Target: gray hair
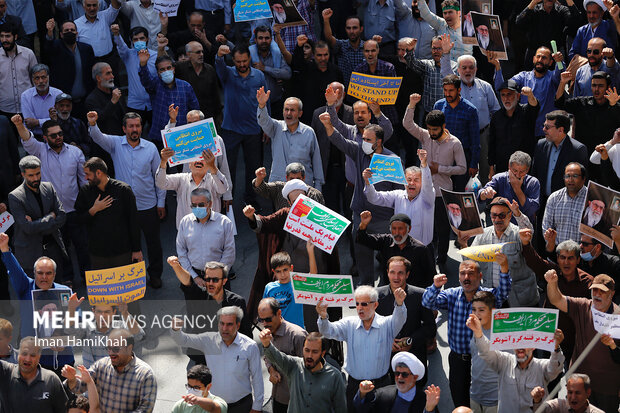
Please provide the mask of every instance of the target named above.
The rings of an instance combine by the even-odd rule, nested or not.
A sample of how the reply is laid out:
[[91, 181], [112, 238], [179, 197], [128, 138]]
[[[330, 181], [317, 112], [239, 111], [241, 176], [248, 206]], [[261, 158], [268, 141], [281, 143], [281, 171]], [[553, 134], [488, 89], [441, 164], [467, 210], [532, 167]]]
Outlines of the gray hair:
[[26, 169], [36, 169], [41, 167], [41, 163], [38, 157], [37, 157], [33, 155], [28, 155], [24, 157], [19, 161], [19, 168], [22, 173], [25, 173]]
[[20, 342], [20, 351], [23, 346], [29, 345], [32, 346], [35, 351], [37, 355], [41, 355], [42, 350], [41, 346], [36, 345], [36, 341], [35, 337], [31, 336], [27, 336], [23, 338], [22, 338]]
[[243, 318], [243, 311], [240, 307], [236, 306], [226, 306], [217, 311], [218, 322], [220, 320], [222, 316], [231, 315], [235, 315], [236, 319], [236, 323], [240, 323]]
[[292, 162], [286, 166], [285, 173], [286, 177], [287, 176], [291, 174], [302, 174], [302, 176], [305, 176], [305, 168], [302, 163], [296, 162]]
[[587, 392], [591, 387], [590, 377], [586, 374], [574, 373], [567, 378], [566, 381], [567, 385], [569, 381], [571, 381], [582, 380], [584, 384], [584, 388]]
[[50, 71], [49, 67], [45, 64], [40, 63], [35, 65], [30, 69], [30, 76], [32, 78], [36, 72], [45, 71], [49, 77]]
[[229, 272], [228, 266], [223, 263], [216, 261], [210, 261], [205, 264], [205, 271], [208, 269], [221, 269], [223, 278], [227, 278], [228, 276], [228, 270]]
[[378, 294], [377, 290], [373, 287], [366, 285], [361, 285], [355, 289], [354, 294], [355, 297], [363, 296], [367, 296], [371, 299], [370, 300], [374, 302], [378, 301]]
[[211, 193], [208, 189], [204, 188], [197, 188], [191, 191], [191, 196], [200, 197], [206, 197], [207, 201], [208, 202], [212, 202], [212, 197]]
[[410, 37], [404, 37], [400, 39], [399, 39], [397, 44], [399, 45], [404, 42], [408, 42], [414, 39]]
[[568, 252], [572, 252], [577, 257], [581, 256], [580, 255], [581, 250], [580, 249], [580, 245], [572, 239], [568, 239], [558, 244], [556, 248], [556, 252], [558, 255], [561, 251]]
[[303, 105], [302, 100], [296, 97], [290, 97], [286, 99], [285, 102], [286, 104], [286, 101], [293, 100], [297, 102], [299, 111], [302, 111], [303, 109]]
[[204, 120], [205, 118], [205, 116], [203, 112], [199, 110], [192, 110], [188, 112], [187, 113], [186, 117], [191, 116], [189, 115], [194, 115], [198, 116], [200, 120]]
[[469, 60], [473, 62], [474, 68], [477, 68], [477, 63], [475, 58], [471, 55], [462, 55], [457, 58], [457, 64], [459, 68], [460, 66], [462, 61]]
[[35, 273], [36, 271], [36, 269], [40, 261], [47, 260], [48, 260], [52, 263], [54, 271], [55, 274], [57, 269], [57, 265], [56, 263], [52, 258], [45, 256], [40, 256], [35, 262], [33, 266]]
[[510, 156], [509, 161], [509, 165], [515, 164], [527, 166], [528, 170], [530, 168], [532, 159], [530, 155], [522, 151], [516, 151]]
[[419, 167], [415, 166], [409, 166], [411, 167], [407, 167], [404, 172], [406, 176], [407, 173], [412, 173], [417, 174], [421, 173], [421, 169]]
[[96, 77], [101, 75], [105, 67], [111, 67], [108, 63], [102, 62], [98, 62], [93, 65], [92, 70], [92, 78], [95, 82], [96, 81]]

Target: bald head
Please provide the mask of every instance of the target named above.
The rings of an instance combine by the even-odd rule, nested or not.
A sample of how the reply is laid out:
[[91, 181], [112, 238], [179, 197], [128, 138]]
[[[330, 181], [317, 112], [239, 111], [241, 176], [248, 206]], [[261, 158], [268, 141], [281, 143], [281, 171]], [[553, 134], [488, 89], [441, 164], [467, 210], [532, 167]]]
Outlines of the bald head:
[[464, 406], [460, 406], [456, 408], [451, 412], [454, 413], [473, 413], [472, 409], [469, 408]]

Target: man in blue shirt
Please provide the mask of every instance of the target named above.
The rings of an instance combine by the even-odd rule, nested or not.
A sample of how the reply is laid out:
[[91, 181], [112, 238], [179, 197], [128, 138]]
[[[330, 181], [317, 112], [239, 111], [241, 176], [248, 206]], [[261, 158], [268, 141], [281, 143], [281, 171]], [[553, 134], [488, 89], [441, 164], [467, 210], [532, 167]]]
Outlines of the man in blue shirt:
[[612, 79], [612, 86], [615, 86], [615, 79], [617, 78], [620, 67], [614, 56], [614, 50], [606, 45], [606, 42], [602, 38], [596, 37], [590, 40], [586, 51], [587, 55], [587, 63], [579, 68], [576, 73], [573, 93], [572, 97], [587, 96], [593, 96], [591, 85], [592, 75], [598, 71], [603, 71], [609, 74]]
[[111, 6], [104, 10], [100, 11], [99, 6], [99, 0], [83, 0], [84, 15], [78, 18], [74, 21], [77, 28], [78, 37], [77, 40], [92, 46], [96, 60], [99, 62], [107, 62], [113, 69], [114, 73], [118, 73], [120, 61], [119, 57], [114, 49], [110, 30], [110, 26], [117, 18], [121, 5], [120, 0], [111, 0]]
[[[578, 29], [569, 52], [568, 60], [572, 63], [577, 63], [577, 68], [588, 63], [587, 54], [588, 42], [593, 38], [598, 37], [604, 39], [608, 46], [615, 50], [617, 43], [617, 37], [616, 28], [613, 19], [607, 20], [603, 20], [603, 16], [606, 9], [602, 0], [586, 0], [582, 3], [586, 11], [588, 23], [582, 26]], [[575, 62], [572, 62], [573, 58], [575, 58]]]
[[262, 155], [261, 128], [258, 124], [256, 115], [258, 106], [256, 98], [256, 91], [262, 87], [267, 88], [265, 77], [263, 72], [250, 66], [251, 58], [249, 50], [244, 47], [237, 47], [232, 50], [234, 68], [225, 65], [224, 56], [231, 53], [229, 46], [223, 45], [219, 47], [215, 61], [216, 72], [222, 84], [224, 93], [224, 109], [222, 127], [220, 133], [225, 143], [231, 172], [232, 182], [236, 180], [237, 159], [240, 146], [243, 146], [245, 170], [245, 188], [244, 199], [247, 204], [255, 204], [255, 194], [252, 186], [253, 172], [262, 165]]
[[478, 115], [478, 111], [474, 105], [466, 99], [461, 98], [461, 79], [457, 76], [452, 74], [444, 77], [443, 82], [444, 98], [436, 102], [434, 106], [434, 110], [440, 110], [445, 114], [446, 120], [446, 128], [461, 141], [469, 169], [464, 175], [454, 177], [453, 179], [456, 191], [463, 192], [468, 179], [475, 176], [478, 171], [478, 165], [480, 153], [480, 135]]
[[123, 130], [126, 136], [116, 136], [103, 134], [98, 128], [97, 123], [98, 116], [97, 112], [92, 111], [87, 114], [89, 126], [89, 133], [94, 142], [98, 144], [111, 155], [115, 165], [116, 177], [130, 186], [136, 198], [137, 214], [137, 220], [146, 241], [149, 261], [147, 271], [150, 277], [150, 285], [154, 288], [162, 288], [161, 276], [163, 269], [163, 261], [160, 237], [160, 219], [165, 218], [165, 201], [166, 191], [156, 188], [155, 177], [160, 161], [159, 152], [153, 143], [142, 139], [142, 120], [137, 113], [128, 112], [123, 119]]

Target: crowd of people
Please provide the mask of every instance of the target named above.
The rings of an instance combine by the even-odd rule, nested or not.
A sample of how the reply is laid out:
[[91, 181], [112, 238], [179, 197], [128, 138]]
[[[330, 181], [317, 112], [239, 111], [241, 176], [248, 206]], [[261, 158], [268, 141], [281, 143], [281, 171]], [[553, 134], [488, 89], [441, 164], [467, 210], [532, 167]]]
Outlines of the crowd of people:
[[[433, 412], [449, 391], [457, 413], [618, 412], [620, 397], [620, 338], [597, 332], [592, 311], [620, 316], [615, 286], [620, 270], [620, 158], [620, 65], [615, 57], [620, 33], [620, 7], [617, 0], [505, 0], [491, 4], [453, 0], [269, 0], [275, 18], [235, 22], [241, 0], [181, 0], [175, 17], [162, 13], [152, 0], [0, 0], [0, 214], [8, 212], [15, 222], [0, 234], [0, 412], [150, 412], [156, 410], [158, 383], [173, 378], [157, 375], [137, 351], [149, 333], [132, 316], [141, 313], [140, 303], [88, 305], [73, 291], [85, 285], [85, 273], [145, 261], [149, 289], [161, 289], [164, 270], [161, 224], [171, 214], [176, 226], [176, 254], [166, 260], [179, 282], [189, 316], [201, 316], [217, 306], [217, 332], [174, 321], [168, 334], [189, 357], [186, 392], [172, 412], [261, 412], [266, 401], [262, 370], [269, 372], [272, 412]], [[551, 352], [530, 348], [490, 350], [492, 310], [511, 307], [552, 308], [560, 310]], [[33, 292], [66, 291], [69, 318], [90, 309], [96, 325], [86, 330], [64, 328], [61, 334], [92, 338], [92, 346], [41, 348], [33, 319]], [[287, 216], [301, 194], [352, 221], [331, 255], [284, 229]], [[321, 300], [315, 306], [296, 303], [292, 285], [293, 274], [353, 274], [356, 315], [348, 316]], [[162, 138], [162, 130], [213, 118], [218, 154], [206, 149], [198, 161], [170, 167], [174, 152]], [[258, 263], [248, 298], [231, 291], [236, 255], [235, 224], [256, 232]], [[353, 98], [348, 92], [354, 74], [402, 78], [394, 105]], [[406, 184], [374, 180], [370, 163], [375, 154], [401, 158]], [[428, 382], [428, 357], [438, 346], [448, 346], [449, 389]], [[491, 261], [460, 260], [456, 272], [448, 249], [506, 243]], [[499, 18], [475, 28], [470, 13], [460, 14], [465, 2]], [[442, 191], [472, 191], [464, 204], [444, 203]], [[590, 181], [616, 195], [610, 200], [588, 198]], [[548, 397], [561, 378], [567, 373], [565, 399]], [[447, 344], [436, 339], [438, 319], [447, 320]], [[19, 326], [13, 329], [11, 298], [19, 301]], [[306, 24], [288, 24], [294, 8]], [[475, 237], [468, 225], [488, 223]], [[233, 205], [240, 219], [231, 222]]]

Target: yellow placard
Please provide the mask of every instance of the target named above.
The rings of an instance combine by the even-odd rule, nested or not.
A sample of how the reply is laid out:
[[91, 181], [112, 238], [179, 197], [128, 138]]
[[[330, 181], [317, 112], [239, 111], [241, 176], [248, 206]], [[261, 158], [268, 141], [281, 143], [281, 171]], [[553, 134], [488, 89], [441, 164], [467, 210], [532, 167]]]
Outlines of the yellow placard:
[[497, 253], [501, 253], [504, 245], [509, 243], [500, 243], [498, 244], [492, 244], [472, 246], [459, 250], [458, 253], [462, 255], [475, 261], [482, 262], [491, 262], [495, 261]]
[[390, 105], [395, 104], [400, 86], [402, 81], [402, 77], [388, 77], [376, 76], [353, 72], [351, 76], [347, 92], [351, 96], [366, 102], [376, 101], [381, 105]]
[[127, 303], [135, 301], [144, 297], [146, 289], [146, 270], [144, 261], [129, 265], [105, 269], [90, 271], [86, 271], [86, 279], [88, 299], [91, 305], [104, 304], [112, 304]]

